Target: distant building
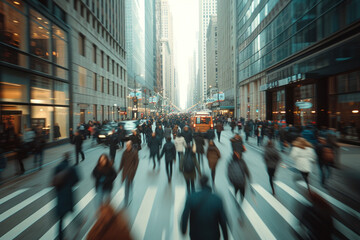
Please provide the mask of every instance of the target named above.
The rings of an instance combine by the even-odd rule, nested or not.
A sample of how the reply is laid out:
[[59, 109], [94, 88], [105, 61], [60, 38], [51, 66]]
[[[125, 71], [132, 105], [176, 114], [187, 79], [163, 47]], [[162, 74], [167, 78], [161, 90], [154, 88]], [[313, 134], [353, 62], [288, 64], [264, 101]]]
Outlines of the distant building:
[[199, 10], [200, 12], [199, 17], [200, 15], [199, 29], [200, 31], [199, 36], [200, 34], [199, 45], [199, 67], [200, 73], [201, 91], [200, 94], [202, 102], [206, 99], [206, 95], [208, 86], [207, 80], [206, 47], [206, 38], [207, 30], [211, 15], [216, 15], [217, 11], [217, 0], [201, 0], [199, 1], [200, 5]]
[[[101, 2], [85, 4], [81, 1], [62, 1], [58, 0], [38, 1], [33, 0], [25, 1], [6, 1], [0, 0], [0, 12], [3, 19], [7, 24], [3, 24], [0, 29], [2, 33], [1, 43], [0, 74], [1, 84], [0, 89], [1, 123], [5, 129], [14, 127], [15, 133], [23, 133], [25, 127], [41, 127], [49, 142], [56, 140], [69, 138], [69, 128], [76, 129], [77, 124], [87, 122], [91, 120], [117, 120], [121, 118], [116, 107], [125, 107], [127, 82], [126, 75], [125, 28], [124, 30], [125, 12], [124, 1]], [[59, 129], [60, 134], [53, 129]]]
[[212, 15], [211, 17], [210, 15], [210, 20], [209, 25], [207, 31], [206, 59], [207, 71], [207, 82], [208, 86], [207, 93], [207, 98], [211, 98], [213, 96], [212, 95], [209, 91], [209, 89], [218, 87], [218, 36], [217, 17], [216, 15]]

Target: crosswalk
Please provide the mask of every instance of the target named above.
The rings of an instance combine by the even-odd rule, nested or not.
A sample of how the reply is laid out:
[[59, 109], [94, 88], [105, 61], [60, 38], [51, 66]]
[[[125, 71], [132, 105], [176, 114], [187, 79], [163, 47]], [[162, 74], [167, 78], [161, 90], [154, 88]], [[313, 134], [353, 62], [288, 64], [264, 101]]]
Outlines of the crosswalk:
[[[280, 181], [274, 181], [282, 198], [274, 197], [264, 187], [257, 183], [252, 184], [255, 194], [254, 200], [246, 196], [240, 206], [248, 225], [243, 227], [229, 229], [230, 239], [238, 239], [242, 231], [252, 231], [260, 239], [285, 239], [294, 239], [294, 235], [285, 236], [290, 229], [301, 236], [302, 230], [299, 226], [299, 219], [293, 209], [289, 209], [289, 204], [282, 201], [285, 197], [305, 206], [312, 203], [297, 190]], [[1, 221], [0, 240], [17, 239], [26, 239], [26, 234], [29, 229], [40, 222], [44, 218], [54, 211], [56, 204], [56, 199], [53, 188], [45, 188], [36, 192], [30, 188], [24, 188], [0, 198], [0, 217]], [[159, 236], [158, 239], [172, 239], [177, 240], [190, 238], [180, 233], [180, 219], [186, 199], [186, 189], [184, 185], [176, 185], [171, 188], [174, 201], [169, 209], [160, 210], [168, 215], [168, 228], [164, 228], [158, 233], [153, 234], [156, 229], [151, 229], [149, 222], [156, 221], [153, 212], [155, 208], [163, 208], [158, 203], [160, 198], [164, 197], [163, 187], [149, 185], [142, 194], [136, 193], [136, 197], [141, 196], [140, 201], [133, 201], [132, 204], [138, 204], [129, 208], [129, 223], [131, 233], [135, 240], [155, 239], [149, 236]], [[335, 228], [340, 234], [337, 239], [360, 239], [358, 226], [360, 222], [359, 213], [354, 209], [315, 187], [310, 187], [323, 197], [339, 212], [343, 215], [349, 215], [358, 220], [350, 226], [338, 217], [333, 218]], [[90, 188], [75, 204], [74, 211], [66, 216], [63, 223], [64, 229], [69, 228], [85, 210], [91, 209], [95, 210], [95, 206], [96, 192], [94, 188]], [[58, 221], [54, 219], [47, 222], [46, 226], [42, 226], [43, 231], [38, 233], [37, 239], [47, 240], [56, 239], [58, 231]], [[117, 210], [122, 206], [125, 192], [123, 185], [112, 192], [111, 203]], [[235, 209], [230, 202], [229, 198], [235, 198], [233, 190], [229, 186], [229, 191], [221, 194], [225, 204], [230, 204], [227, 209]], [[94, 223], [95, 219], [91, 219], [87, 229], [83, 229], [80, 239], [84, 239]], [[280, 226], [280, 230], [274, 227], [270, 219], [281, 218], [284, 223]], [[38, 206], [28, 214], [24, 214], [24, 209], [29, 209], [29, 206]], [[231, 211], [226, 213], [230, 220], [237, 211]], [[49, 200], [44, 204], [36, 205], [36, 202], [44, 202], [45, 199]], [[19, 202], [13, 200], [22, 198], [21, 196], [28, 196]], [[299, 186], [306, 187], [303, 182], [298, 182]], [[34, 192], [30, 197], [29, 192]], [[271, 212], [272, 216], [268, 216]]]

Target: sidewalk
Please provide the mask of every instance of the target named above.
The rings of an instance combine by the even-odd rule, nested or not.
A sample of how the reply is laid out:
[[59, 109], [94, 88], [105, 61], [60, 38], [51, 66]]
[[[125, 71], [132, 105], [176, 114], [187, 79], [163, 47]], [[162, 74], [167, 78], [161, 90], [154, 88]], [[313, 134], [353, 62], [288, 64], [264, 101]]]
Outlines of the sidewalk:
[[[34, 155], [30, 154], [28, 157], [23, 160], [24, 165], [26, 172], [22, 175], [18, 175], [19, 169], [18, 163], [16, 159], [12, 158], [13, 159], [8, 159], [6, 168], [1, 172], [0, 185], [1, 185], [15, 179], [20, 176], [28, 175], [40, 169], [38, 167], [34, 167]], [[66, 144], [59, 145], [45, 149], [44, 152], [43, 168], [61, 161], [65, 152], [71, 152], [71, 159], [75, 159], [75, 145], [68, 143], [64, 143]], [[92, 139], [88, 139], [83, 141], [83, 150], [84, 152], [92, 148], [102, 146], [92, 142]]]

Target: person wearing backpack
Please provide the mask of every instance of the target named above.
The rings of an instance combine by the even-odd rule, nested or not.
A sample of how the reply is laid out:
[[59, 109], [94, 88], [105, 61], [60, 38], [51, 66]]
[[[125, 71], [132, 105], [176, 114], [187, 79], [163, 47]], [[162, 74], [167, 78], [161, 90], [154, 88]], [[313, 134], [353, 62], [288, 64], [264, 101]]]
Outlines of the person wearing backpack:
[[162, 158], [165, 153], [165, 163], [166, 171], [168, 178], [168, 183], [172, 182], [171, 181], [172, 175], [173, 163], [176, 158], [176, 151], [175, 146], [171, 141], [171, 136], [169, 136], [166, 140], [166, 142], [162, 150], [160, 157], [160, 159]]
[[240, 195], [241, 199], [240, 203], [242, 202], [245, 194], [245, 189], [247, 181], [251, 182], [251, 178], [249, 170], [246, 163], [245, 162], [241, 157], [238, 152], [234, 151], [233, 154], [231, 161], [229, 162], [228, 169], [228, 176], [230, 183], [233, 185], [234, 189], [235, 197], [236, 199], [237, 192], [240, 191]]
[[79, 176], [75, 167], [74, 166], [70, 166], [69, 161], [70, 155], [68, 152], [64, 154], [64, 158], [62, 162], [56, 167], [53, 176], [52, 184], [56, 190], [57, 200], [56, 213], [59, 220], [59, 228], [58, 239], [62, 240], [64, 238], [62, 228], [63, 220], [66, 214], [73, 211], [74, 204], [73, 187], [79, 180]]
[[264, 155], [264, 159], [269, 177], [269, 181], [271, 186], [273, 196], [275, 193], [273, 181], [274, 176], [278, 163], [280, 160], [280, 155], [278, 151], [271, 140], [269, 140], [265, 148]]
[[186, 182], [188, 195], [192, 192], [195, 192], [195, 188], [194, 181], [196, 177], [196, 169], [198, 173], [201, 177], [201, 174], [200, 167], [195, 155], [195, 151], [193, 151], [192, 146], [188, 145], [185, 151], [185, 153], [184, 157], [180, 163], [180, 168], [183, 173]]
[[187, 231], [187, 225], [190, 218], [190, 225], [189, 223], [190, 231], [190, 238], [193, 239], [220, 240], [220, 228], [221, 228], [223, 239], [226, 240], [228, 239], [227, 227], [227, 219], [224, 208], [221, 198], [212, 192], [211, 188], [208, 184], [208, 176], [202, 176], [200, 180], [201, 191], [195, 193], [189, 196], [186, 201], [183, 213], [181, 217], [181, 230], [184, 235]]
[[326, 180], [330, 177], [331, 171], [330, 167], [334, 164], [334, 154], [332, 149], [330, 145], [328, 145], [326, 139], [322, 137], [319, 137], [318, 140], [318, 144], [317, 144], [315, 149], [317, 156], [317, 161], [320, 173], [321, 179], [321, 183], [324, 187], [326, 183]]

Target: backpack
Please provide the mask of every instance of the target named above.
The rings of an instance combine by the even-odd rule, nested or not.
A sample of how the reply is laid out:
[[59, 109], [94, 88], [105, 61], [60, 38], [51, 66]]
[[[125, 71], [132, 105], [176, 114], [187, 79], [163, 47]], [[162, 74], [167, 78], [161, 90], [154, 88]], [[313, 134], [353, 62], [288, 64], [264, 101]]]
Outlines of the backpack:
[[334, 154], [333, 150], [329, 147], [323, 147], [322, 152], [322, 158], [325, 163], [329, 164], [333, 164], [334, 162]]
[[190, 151], [186, 153], [184, 160], [183, 169], [185, 173], [190, 173], [194, 172], [195, 168], [195, 165], [193, 159], [192, 153]]
[[241, 188], [245, 186], [246, 181], [245, 177], [245, 173], [238, 162], [233, 160], [229, 163], [228, 168], [228, 177], [230, 181], [235, 188]]

